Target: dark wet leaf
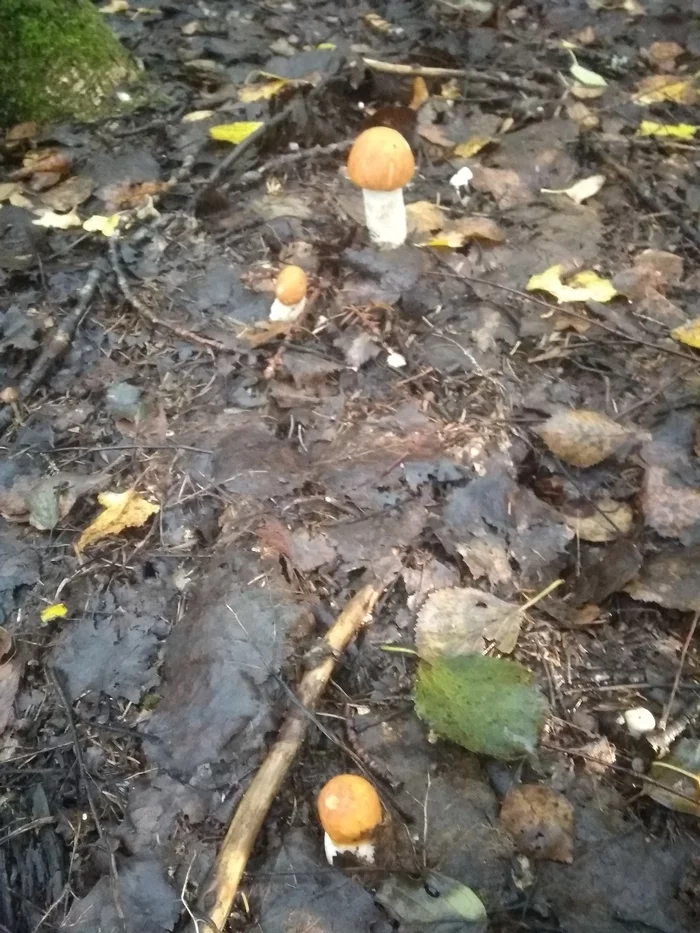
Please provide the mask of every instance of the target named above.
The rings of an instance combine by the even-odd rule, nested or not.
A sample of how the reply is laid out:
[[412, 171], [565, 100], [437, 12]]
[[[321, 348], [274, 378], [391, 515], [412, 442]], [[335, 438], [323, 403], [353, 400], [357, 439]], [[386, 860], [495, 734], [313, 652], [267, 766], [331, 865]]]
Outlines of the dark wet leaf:
[[14, 702], [20, 682], [23, 666], [20, 658], [16, 656], [12, 637], [6, 629], [0, 627], [0, 736], [14, 719]]
[[636, 578], [627, 584], [625, 590], [635, 599], [645, 602], [654, 602], [666, 608], [694, 611], [700, 610], [700, 548], [696, 545], [680, 550], [670, 550], [648, 557]]
[[422, 879], [414, 880], [395, 874], [383, 882], [376, 895], [377, 899], [393, 918], [403, 924], [439, 925], [441, 930], [455, 923], [459, 923], [459, 929], [469, 931], [483, 929], [487, 916], [484, 905], [471, 889], [438, 871], [430, 871]]
[[474, 752], [508, 760], [533, 753], [547, 713], [547, 704], [531, 673], [520, 664], [504, 659], [471, 655], [464, 657], [441, 659], [432, 663], [421, 662], [416, 683], [416, 712], [437, 733]]
[[166, 868], [156, 859], [134, 857], [118, 861], [117, 881], [121, 918], [117, 910], [112, 881], [108, 874], [102, 877], [85, 897], [76, 900], [61, 927], [67, 933], [123, 933], [124, 927], [123, 917], [138, 918], [139, 933], [162, 933], [173, 930], [182, 907], [177, 890], [169, 883]]
[[657, 784], [645, 784], [645, 793], [664, 806], [676, 811], [700, 816], [700, 740], [685, 738], [678, 741], [669, 754], [661, 760], [653, 762], [648, 774]]

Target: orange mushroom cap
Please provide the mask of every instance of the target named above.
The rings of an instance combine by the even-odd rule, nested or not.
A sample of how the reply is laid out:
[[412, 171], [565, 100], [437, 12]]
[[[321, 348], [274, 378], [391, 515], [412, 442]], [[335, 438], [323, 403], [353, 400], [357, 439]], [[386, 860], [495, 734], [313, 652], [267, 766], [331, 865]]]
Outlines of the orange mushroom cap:
[[401, 188], [411, 180], [415, 171], [415, 161], [409, 144], [399, 132], [389, 127], [379, 126], [369, 128], [360, 134], [351, 148], [347, 163], [348, 176], [353, 183], [364, 189], [380, 191], [390, 191]]
[[307, 290], [308, 282], [306, 274], [301, 267], [295, 265], [291, 265], [283, 268], [279, 274], [276, 285], [276, 290], [275, 294], [278, 301], [285, 305], [295, 305], [305, 297]]
[[331, 779], [321, 790], [317, 803], [319, 818], [324, 830], [335, 844], [344, 845], [360, 843], [368, 838], [382, 821], [382, 806], [378, 793], [371, 783], [359, 775], [343, 774]]

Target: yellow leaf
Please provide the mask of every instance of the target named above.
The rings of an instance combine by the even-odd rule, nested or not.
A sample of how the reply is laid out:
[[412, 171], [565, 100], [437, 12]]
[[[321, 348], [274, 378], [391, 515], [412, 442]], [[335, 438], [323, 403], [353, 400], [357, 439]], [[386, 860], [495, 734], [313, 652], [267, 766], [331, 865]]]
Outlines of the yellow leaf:
[[317, 45], [316, 48], [320, 50], [335, 50], [337, 46], [335, 43], [329, 42], [324, 42]]
[[442, 228], [445, 222], [445, 215], [442, 209], [437, 205], [430, 201], [424, 200], [410, 203], [406, 205], [406, 212], [408, 225], [410, 232], [423, 233], [428, 233]]
[[283, 79], [278, 79], [260, 84], [254, 84], [242, 87], [238, 93], [239, 98], [242, 102], [249, 103], [257, 101], [270, 99], [282, 91], [288, 84], [287, 80]]
[[569, 283], [565, 284], [562, 280], [565, 268], [562, 264], [558, 264], [551, 267], [542, 273], [532, 276], [528, 282], [526, 287], [528, 291], [538, 290], [547, 292], [557, 299], [558, 303], [585, 301], [592, 300], [602, 302], [608, 302], [618, 294], [610, 280], [599, 277], [595, 272], [590, 270], [581, 272], [569, 279]]
[[159, 506], [144, 499], [134, 489], [121, 493], [104, 492], [98, 496], [98, 500], [105, 510], [84, 530], [75, 546], [76, 553], [80, 554], [85, 548], [98, 542], [106, 537], [117, 535], [127, 528], [141, 527], [152, 515], [159, 512]]
[[33, 221], [33, 224], [52, 229], [68, 229], [72, 227], [78, 227], [82, 226], [82, 222], [74, 208], [68, 213], [60, 214], [50, 210], [45, 212], [37, 219]]
[[494, 141], [493, 137], [487, 136], [475, 136], [456, 146], [452, 155], [462, 158], [471, 158], [477, 154], [488, 145]]
[[106, 237], [110, 237], [114, 234], [118, 227], [121, 219], [119, 213], [115, 213], [110, 216], [98, 215], [94, 215], [87, 219], [83, 224], [83, 229], [87, 232], [97, 232], [101, 233]]
[[639, 105], [647, 105], [657, 103], [669, 102], [687, 104], [692, 104], [696, 102], [698, 95], [698, 89], [694, 76], [681, 78], [671, 75], [650, 75], [640, 81], [633, 96], [633, 102]]
[[114, 14], [124, 12], [129, 9], [129, 3], [125, 0], [112, 0], [107, 6], [99, 8], [99, 12], [103, 14]]
[[641, 122], [637, 134], [639, 136], [671, 137], [681, 139], [692, 139], [696, 134], [699, 127], [695, 125], [680, 123], [682, 124], [662, 124], [646, 120]]
[[483, 217], [466, 217], [449, 224], [446, 228], [426, 242], [417, 244], [423, 246], [454, 248], [459, 248], [465, 245], [469, 240], [478, 239], [501, 244], [506, 238], [505, 233], [493, 220]]
[[430, 96], [425, 79], [421, 76], [414, 78], [412, 96], [409, 108], [417, 112], [428, 100]]
[[221, 124], [211, 127], [208, 134], [215, 140], [238, 144], [242, 142], [265, 124], [252, 121], [243, 121], [226, 124]]
[[193, 122], [197, 122], [208, 118], [214, 115], [215, 111], [209, 110], [202, 110], [198, 111], [194, 111], [186, 114], [182, 117], [182, 122], [188, 123]]
[[452, 100], [458, 100], [462, 97], [461, 92], [457, 79], [452, 78], [441, 87], [440, 95], [443, 99]]
[[600, 191], [606, 180], [605, 176], [601, 174], [597, 174], [580, 180], [566, 189], [541, 189], [542, 193], [565, 194], [576, 203], [580, 204]]
[[52, 604], [41, 611], [40, 616], [41, 622], [45, 625], [56, 619], [65, 617], [68, 613], [68, 607], [62, 603]]
[[671, 332], [671, 336], [678, 341], [690, 347], [700, 349], [700, 318], [697, 318], [676, 328]]
[[569, 49], [573, 62], [570, 68], [570, 72], [577, 82], [582, 85], [588, 87], [608, 87], [608, 82], [602, 76], [580, 65], [577, 60], [573, 52]]

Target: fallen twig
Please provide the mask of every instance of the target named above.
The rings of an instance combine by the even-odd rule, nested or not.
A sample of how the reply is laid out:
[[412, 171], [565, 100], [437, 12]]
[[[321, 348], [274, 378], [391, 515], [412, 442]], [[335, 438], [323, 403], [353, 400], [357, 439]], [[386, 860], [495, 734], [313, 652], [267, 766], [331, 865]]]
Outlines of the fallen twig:
[[366, 585], [350, 600], [322, 641], [329, 655], [303, 676], [297, 696], [300, 705], [290, 710], [275, 742], [240, 802], [227, 831], [210, 881], [199, 899], [198, 908], [204, 918], [200, 920], [201, 928], [217, 932], [223, 929], [238, 891], [238, 886], [262, 824], [305, 738], [310, 721], [299, 706], [314, 710], [335, 668], [336, 654], [342, 652], [365, 624], [379, 598], [380, 590], [372, 585]]
[[522, 78], [514, 77], [503, 74], [491, 74], [472, 69], [457, 69], [429, 66], [411, 65], [389, 62], [367, 58], [363, 58], [363, 63], [372, 70], [383, 73], [411, 76], [432, 77], [463, 77], [475, 82], [496, 87], [512, 88], [529, 93], [541, 94], [542, 88], [538, 83]]
[[345, 151], [352, 145], [353, 140], [349, 139], [327, 145], [319, 145], [284, 154], [273, 158], [258, 168], [244, 172], [236, 182], [236, 187], [258, 182], [269, 172], [285, 168], [289, 165], [303, 160], [310, 159]]
[[[31, 368], [29, 372], [21, 381], [18, 387], [20, 401], [28, 399], [47, 377], [56, 363], [66, 352], [78, 326], [87, 311], [98, 284], [104, 273], [105, 269], [103, 262], [98, 262], [91, 269], [84, 284], [79, 291], [74, 309], [65, 316]], [[10, 405], [5, 405], [0, 411], [0, 435], [13, 423], [14, 413]]]

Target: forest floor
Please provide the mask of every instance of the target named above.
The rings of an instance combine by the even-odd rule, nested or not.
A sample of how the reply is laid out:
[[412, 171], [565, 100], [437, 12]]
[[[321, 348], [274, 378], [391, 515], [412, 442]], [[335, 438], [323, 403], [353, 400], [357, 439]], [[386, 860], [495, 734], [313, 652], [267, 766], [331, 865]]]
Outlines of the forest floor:
[[[96, 124], [10, 127], [0, 146], [0, 389], [18, 390], [0, 410], [0, 725], [1, 729], [0, 930], [155, 933], [188, 928], [229, 822], [284, 719], [320, 638], [361, 586], [382, 593], [364, 631], [341, 657], [257, 840], [234, 904], [229, 928], [279, 933], [486, 929], [514, 933], [689, 933], [700, 925], [700, 665], [695, 628], [700, 612], [700, 226], [700, 143], [694, 138], [700, 92], [700, 17], [695, 3], [640, 0], [502, 3], [401, 0], [370, 3], [150, 0], [147, 8], [112, 2], [105, 18], [145, 68], [126, 114]], [[346, 152], [358, 132], [370, 125], [392, 125], [410, 141], [418, 168], [404, 192], [410, 223], [406, 246], [380, 252], [364, 228], [362, 198], [345, 173]], [[372, 778], [403, 843], [372, 871], [328, 866], [314, 800], [330, 776], [361, 770]], [[311, 281], [306, 311], [293, 326], [268, 323], [275, 276], [288, 263], [301, 264]], [[426, 684], [435, 671], [461, 672], [468, 657], [472, 677], [449, 682], [440, 706]], [[489, 919], [468, 924], [457, 903], [466, 886], [478, 896]], [[652, 732], [629, 730], [623, 714], [642, 707]], [[477, 668], [486, 678], [487, 712], [471, 694]], [[515, 670], [519, 693], [498, 678]]]

